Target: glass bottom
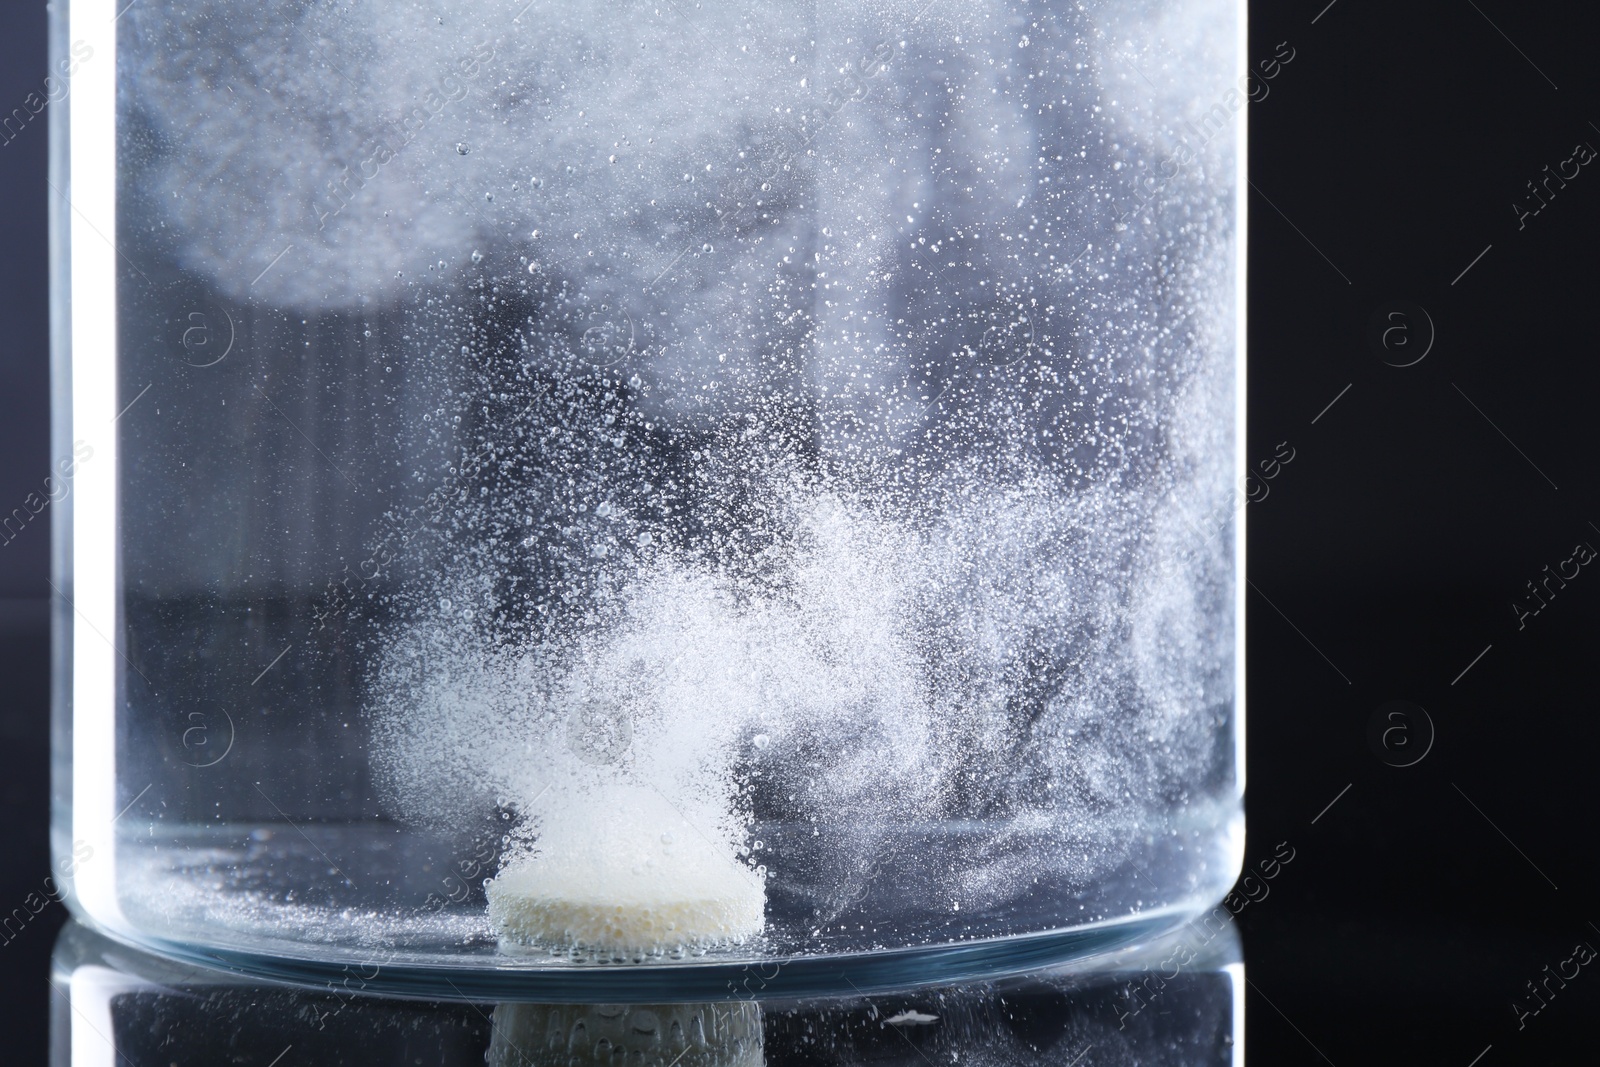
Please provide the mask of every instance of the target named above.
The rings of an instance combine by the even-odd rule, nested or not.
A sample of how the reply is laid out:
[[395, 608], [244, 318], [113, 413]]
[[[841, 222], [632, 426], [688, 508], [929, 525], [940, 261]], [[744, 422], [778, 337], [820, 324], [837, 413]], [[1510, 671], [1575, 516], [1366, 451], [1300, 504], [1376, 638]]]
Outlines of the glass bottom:
[[128, 934], [95, 926], [96, 931], [118, 941], [186, 963], [312, 988], [446, 1000], [546, 1002], [594, 1001], [608, 1003], [713, 1001], [731, 999], [864, 994], [1025, 974], [1047, 967], [1058, 973], [1092, 969], [1103, 956], [1152, 940], [1185, 924], [1205, 908], [1201, 905], [1186, 909], [1172, 908], [1119, 920], [1042, 933], [1007, 936], [959, 944], [739, 962], [540, 969], [487, 965], [465, 966], [373, 959], [362, 963], [262, 954]]
[[117, 886], [123, 921], [95, 923], [111, 936], [176, 959], [280, 980], [422, 996], [542, 1000], [696, 1000], [753, 995], [821, 995], [983, 978], [1095, 957], [1154, 936], [1199, 914], [1222, 897], [1237, 875], [1243, 832], [1236, 805], [1218, 802], [1189, 804], [1157, 826], [1095, 826], [1098, 864], [1085, 868], [1059, 827], [1018, 830], [982, 823], [899, 826], [885, 861], [869, 870], [828, 871], [830, 854], [809, 825], [763, 824], [758, 831], [784, 863], [766, 881], [766, 932], [742, 944], [696, 951], [666, 951], [631, 959], [597, 958], [559, 949], [502, 945], [488, 923], [482, 883], [496, 861], [463, 867], [461, 841], [384, 823], [185, 826], [126, 838], [118, 845]]
[[779, 1067], [801, 1063], [856, 1067], [1004, 1064], [1010, 1067], [1078, 1067], [1134, 1063], [1172, 1067], [1242, 1067], [1242, 977], [1236, 930], [1224, 926], [1213, 936], [1182, 932], [1096, 959], [1094, 971], [1047, 969], [1011, 978], [874, 993], [688, 1002], [530, 1003], [352, 996], [339, 987], [306, 989], [186, 965], [130, 949], [74, 923], [66, 926], [53, 958], [57, 1063], [115, 1061], [122, 1067], [240, 1062], [242, 1050], [254, 1050], [257, 1066], [285, 1051], [279, 1067], [295, 1063], [427, 1064], [436, 1067]]

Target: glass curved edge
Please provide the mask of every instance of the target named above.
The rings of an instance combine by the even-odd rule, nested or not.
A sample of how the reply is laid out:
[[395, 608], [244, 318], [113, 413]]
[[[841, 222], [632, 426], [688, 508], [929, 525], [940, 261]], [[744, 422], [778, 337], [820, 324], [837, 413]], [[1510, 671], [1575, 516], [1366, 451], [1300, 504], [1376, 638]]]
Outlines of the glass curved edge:
[[918, 987], [1000, 979], [1045, 969], [1092, 971], [1100, 958], [1177, 929], [1197, 914], [1193, 908], [1172, 908], [1094, 925], [957, 944], [946, 944], [863, 953], [673, 966], [634, 965], [563, 968], [460, 967], [321, 960], [262, 955], [226, 948], [128, 936], [79, 917], [79, 921], [113, 941], [182, 963], [250, 978], [265, 979], [313, 989], [431, 1000], [616, 1003], [757, 1000], [879, 993]]

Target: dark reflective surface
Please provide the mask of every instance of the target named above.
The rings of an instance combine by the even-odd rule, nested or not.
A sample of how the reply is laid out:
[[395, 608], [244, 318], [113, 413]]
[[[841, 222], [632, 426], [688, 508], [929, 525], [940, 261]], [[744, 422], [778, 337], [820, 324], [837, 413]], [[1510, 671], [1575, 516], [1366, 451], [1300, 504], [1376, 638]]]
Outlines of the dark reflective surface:
[[610, 1005], [505, 1003], [387, 998], [364, 991], [371, 976], [354, 970], [343, 980], [323, 986], [297, 987], [172, 962], [126, 947], [73, 922], [58, 939], [51, 974], [51, 1062], [58, 1067], [119, 1064], [123, 1067], [223, 1064], [293, 1067], [300, 1064], [415, 1064], [565, 1067], [775, 1067], [788, 1063], [946, 1065], [1007, 1064], [1067, 1067], [1144, 1064], [1203, 1067], [1243, 1064], [1240, 946], [1231, 926], [1215, 934], [1196, 926], [1096, 961], [990, 982], [831, 998], [781, 999], [749, 997], [711, 1002]]

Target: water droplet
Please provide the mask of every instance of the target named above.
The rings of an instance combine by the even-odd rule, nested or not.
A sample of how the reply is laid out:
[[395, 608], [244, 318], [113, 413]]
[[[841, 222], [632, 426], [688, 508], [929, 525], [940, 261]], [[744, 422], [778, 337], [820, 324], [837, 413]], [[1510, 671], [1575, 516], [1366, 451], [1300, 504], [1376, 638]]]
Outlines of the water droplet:
[[770, 736], [764, 733], [758, 733], [753, 737], [752, 742], [757, 749], [766, 749], [770, 744]]
[[647, 531], [638, 535], [637, 544], [641, 547], [649, 547], [653, 542], [653, 535]]
[[471, 254], [471, 261], [475, 264], [481, 263], [484, 258], [483, 252], [475, 249]]
[[455, 146], [455, 150], [459, 155], [464, 156], [468, 155], [470, 151], [470, 147], [465, 143], [457, 143]]
[[613, 512], [613, 507], [610, 502], [606, 501], [597, 505], [595, 513], [599, 518], [607, 518], [611, 516]]
[[707, 243], [702, 245], [702, 253], [709, 254], [713, 251], [713, 246], [709, 243]]
[[674, 839], [671, 832], [664, 832], [660, 835], [660, 839], [663, 844], [670, 845]]
[[531, 274], [536, 274], [538, 270], [538, 263], [534, 261], [530, 261], [528, 265], [528, 272]]
[[453, 605], [451, 599], [447, 597], [440, 599], [439, 606], [442, 611], [449, 612]]

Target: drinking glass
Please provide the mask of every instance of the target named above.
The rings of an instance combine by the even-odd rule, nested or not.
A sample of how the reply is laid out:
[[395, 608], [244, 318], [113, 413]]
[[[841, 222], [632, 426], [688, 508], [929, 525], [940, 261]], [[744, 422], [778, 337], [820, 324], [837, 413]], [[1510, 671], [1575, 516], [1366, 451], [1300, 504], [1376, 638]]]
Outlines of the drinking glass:
[[378, 962], [387, 981], [485, 991], [668, 989], [683, 995], [747, 988], [944, 979], [1106, 950], [1193, 915], [1224, 896], [1241, 858], [1242, 263], [1244, 107], [1266, 84], [1244, 66], [1242, 5], [1231, 0], [622, 2], [411, 0], [329, 6], [269, 0], [74, 0], [54, 5], [53, 58], [71, 91], [54, 104], [56, 557], [55, 853], [62, 891], [78, 914], [112, 936], [172, 955], [297, 976]]

